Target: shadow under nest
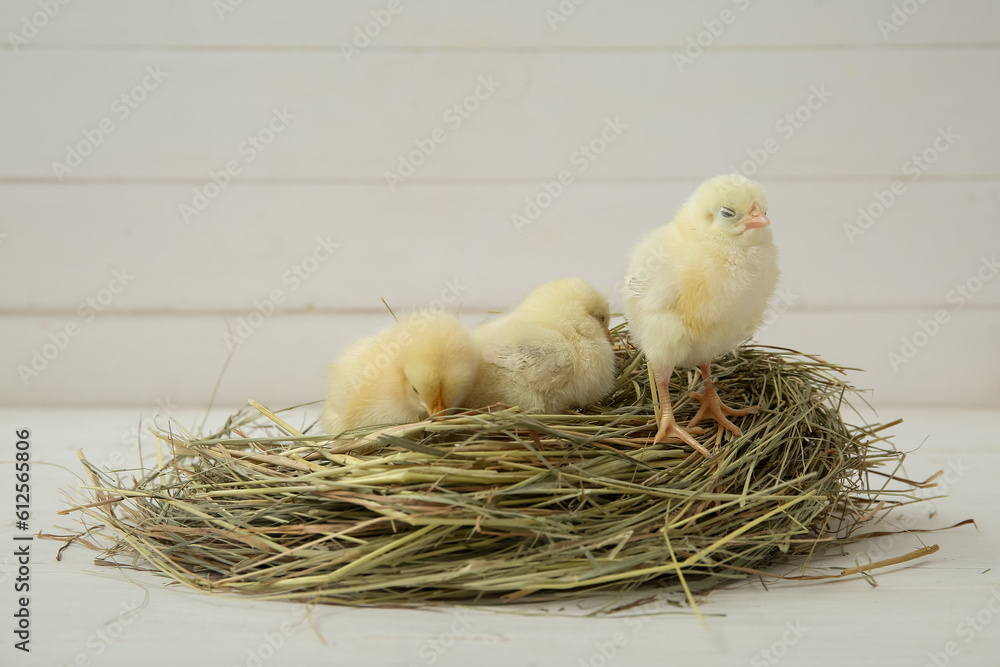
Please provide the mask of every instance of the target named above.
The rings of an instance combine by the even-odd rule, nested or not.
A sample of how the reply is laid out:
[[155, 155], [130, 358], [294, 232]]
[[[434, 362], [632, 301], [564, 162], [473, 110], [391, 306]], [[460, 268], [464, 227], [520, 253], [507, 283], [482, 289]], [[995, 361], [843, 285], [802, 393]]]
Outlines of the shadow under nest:
[[[103, 471], [83, 460], [93, 484], [85, 487], [89, 502], [76, 508], [114, 530], [116, 542], [101, 559], [153, 569], [192, 587], [213, 592], [320, 603], [399, 606], [438, 602], [489, 603], [563, 600], [603, 594], [631, 593], [650, 586], [699, 592], [755, 574], [778, 558], [809, 557], [860, 539], [854, 531], [881, 511], [913, 499], [911, 487], [889, 492], [884, 487], [904, 457], [879, 434], [888, 424], [850, 426], [840, 413], [853, 389], [841, 378], [844, 368], [789, 350], [747, 345], [715, 361], [712, 371], [721, 399], [733, 406], [761, 405], [759, 413], [737, 419], [745, 435], [733, 438], [712, 423], [698, 439], [713, 452], [708, 460], [677, 442], [652, 444], [654, 408], [646, 366], [623, 325], [613, 330], [620, 369], [615, 389], [602, 404], [564, 415], [526, 415], [515, 409], [449, 414], [414, 424], [372, 427], [337, 436], [301, 433], [288, 420], [308, 423], [302, 406], [275, 414], [255, 403], [231, 416], [220, 431], [197, 438], [175, 423], [157, 433], [160, 463], [154, 470]], [[698, 403], [686, 395], [701, 382], [694, 372], [675, 372], [670, 385], [679, 424], [693, 417]], [[868, 474], [887, 467], [873, 488]]]

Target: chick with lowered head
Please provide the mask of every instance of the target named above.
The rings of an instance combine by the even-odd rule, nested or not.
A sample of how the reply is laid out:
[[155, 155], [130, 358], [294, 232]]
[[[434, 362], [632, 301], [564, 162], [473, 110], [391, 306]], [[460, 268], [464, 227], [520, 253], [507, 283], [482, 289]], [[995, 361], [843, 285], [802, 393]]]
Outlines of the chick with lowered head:
[[736, 174], [716, 177], [702, 183], [667, 225], [654, 231], [636, 247], [631, 259], [623, 291], [625, 313], [633, 339], [651, 364], [660, 400], [661, 415], [654, 443], [673, 435], [707, 457], [710, 453], [675, 421], [669, 395], [669, 379], [675, 367], [699, 365], [704, 382], [703, 394], [693, 394], [702, 404], [689, 429], [708, 415], [736, 436], [743, 433], [728, 417], [750, 414], [759, 408], [732, 409], [721, 402], [711, 380], [709, 363], [715, 356], [731, 350], [750, 335], [759, 324], [778, 279], [777, 252], [772, 239], [766, 194], [759, 184]]
[[327, 433], [335, 434], [368, 425], [412, 422], [462, 404], [474, 380], [478, 364], [477, 349], [468, 331], [454, 315], [431, 311], [419, 311], [400, 318], [394, 325], [375, 335], [360, 339], [351, 344], [329, 368], [330, 381], [322, 423]]
[[465, 403], [468, 407], [477, 408], [497, 403], [516, 406], [533, 413], [559, 413], [571, 407], [587, 405], [605, 397], [613, 388], [616, 372], [616, 363], [608, 329], [610, 314], [608, 300], [588, 283], [578, 278], [566, 278], [544, 284], [532, 291], [515, 310], [475, 328], [472, 336], [482, 351], [475, 383]]

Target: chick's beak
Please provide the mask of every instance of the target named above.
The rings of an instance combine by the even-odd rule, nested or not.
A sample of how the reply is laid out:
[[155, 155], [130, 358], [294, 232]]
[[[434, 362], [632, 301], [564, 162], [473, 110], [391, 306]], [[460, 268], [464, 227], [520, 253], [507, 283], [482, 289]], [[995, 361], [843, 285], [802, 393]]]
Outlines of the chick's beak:
[[745, 221], [744, 225], [746, 229], [762, 228], [770, 224], [770, 221], [767, 215], [762, 212], [758, 205], [755, 204], [750, 213], [751, 217]]
[[428, 414], [432, 416], [441, 412], [446, 409], [445, 402], [440, 392], [438, 393], [433, 400], [430, 405], [428, 409]]
[[608, 328], [606, 328], [605, 333], [606, 337], [610, 344], [614, 345], [614, 341]]

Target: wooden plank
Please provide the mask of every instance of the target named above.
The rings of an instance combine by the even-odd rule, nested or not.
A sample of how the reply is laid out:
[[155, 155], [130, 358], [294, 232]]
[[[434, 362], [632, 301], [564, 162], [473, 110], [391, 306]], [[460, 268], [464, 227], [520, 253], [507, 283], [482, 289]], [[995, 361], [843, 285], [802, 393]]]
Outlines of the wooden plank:
[[[976, 49], [962, 51], [784, 53], [707, 53], [682, 73], [667, 54], [524, 54], [484, 53], [461, 57], [439, 54], [375, 54], [350, 66], [335, 54], [178, 53], [166, 52], [0, 54], [0, 78], [5, 96], [16, 101], [0, 108], [0, 179], [179, 179], [201, 188], [231, 161], [240, 179], [369, 181], [387, 186], [388, 172], [420, 180], [505, 180], [534, 183], [555, 178], [563, 169], [575, 180], [689, 179], [748, 165], [748, 172], [764, 177], [794, 179], [889, 178], [917, 174], [928, 179], [1000, 177], [992, 156], [1000, 150], [1000, 97], [981, 83], [1000, 67], [1000, 51]], [[926, 170], [913, 161], [926, 151]], [[79, 163], [71, 155], [90, 151]]]
[[[543, 190], [532, 184], [454, 185], [413, 184], [391, 195], [378, 185], [276, 185], [234, 184], [188, 225], [183, 222], [177, 208], [190, 194], [190, 187], [178, 185], [3, 185], [0, 190], [6, 209], [0, 282], [19, 287], [0, 294], [0, 307], [8, 312], [38, 309], [72, 314], [91, 297], [113, 312], [154, 311], [241, 312], [277, 288], [284, 294], [283, 311], [382, 311], [382, 297], [395, 307], [418, 307], [443, 297], [474, 311], [508, 308], [540, 282], [574, 274], [593, 282], [618, 305], [618, 287], [633, 246], [653, 228], [666, 223], [695, 186], [695, 182], [657, 184], [574, 184], [520, 232], [510, 218]], [[783, 274], [783, 303], [797, 309], [956, 306], [956, 286], [971, 281], [969, 308], [1000, 305], [1000, 279], [980, 283], [976, 274], [1000, 246], [1000, 187], [995, 183], [906, 181], [903, 195], [892, 195], [889, 181], [828, 183], [768, 182], [765, 178]], [[117, 296], [103, 293], [121, 268], [135, 279]], [[862, 218], [859, 209], [879, 213], [879, 197], [896, 199], [880, 217]]]
[[[371, 21], [372, 48], [443, 48], [467, 50], [498, 48], [680, 48], [706, 30], [714, 48], [916, 45], [996, 43], [997, 6], [987, 0], [952, 0], [947, 3], [907, 3], [891, 0], [843, 0], [837, 3], [803, 2], [796, 0], [720, 0], [661, 3], [648, 0], [592, 0], [588, 2], [516, 0], [494, 3], [459, 0], [350, 0], [331, 3], [320, 0], [289, 0], [280, 4], [233, 0], [206, 2], [195, 0], [105, 0], [86, 4], [68, 3], [47, 21], [25, 48], [40, 46], [92, 46], [276, 47], [338, 50], [340, 42], [350, 42]], [[38, 0], [8, 0], [0, 10], [0, 28], [20, 34], [25, 30], [23, 20], [40, 12]]]
[[[6, 405], [153, 405], [158, 400], [189, 406], [206, 405], [228, 354], [226, 317], [209, 315], [184, 317], [152, 316], [103, 316], [86, 323], [59, 317], [0, 317], [0, 336], [6, 342], [0, 354], [0, 366], [9, 370], [0, 391], [0, 402]], [[781, 314], [759, 337], [763, 343], [790, 347], [867, 371], [852, 378], [856, 386], [875, 390], [872, 399], [879, 405], [901, 404], [1000, 407], [1000, 358], [991, 353], [1000, 321], [1000, 309], [951, 311], [944, 325], [929, 326], [935, 312], [921, 309], [892, 311], [792, 312]], [[287, 315], [279, 313], [263, 319], [247, 314], [228, 318], [230, 329], [241, 341], [220, 385], [218, 401], [223, 404], [243, 404], [249, 397], [276, 408], [324, 398], [324, 369], [350, 340], [382, 328], [391, 321], [388, 315]], [[485, 320], [484, 314], [465, 312], [462, 320], [472, 327]], [[37, 353], [52, 358], [34, 362], [39, 374], [26, 373]], [[75, 336], [65, 329], [68, 320], [80, 323]]]

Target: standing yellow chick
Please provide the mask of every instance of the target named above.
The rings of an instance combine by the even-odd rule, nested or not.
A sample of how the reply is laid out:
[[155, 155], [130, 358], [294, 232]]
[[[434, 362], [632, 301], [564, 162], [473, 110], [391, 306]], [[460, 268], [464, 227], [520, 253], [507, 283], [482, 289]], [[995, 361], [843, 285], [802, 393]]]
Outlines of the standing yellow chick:
[[731, 433], [741, 435], [741, 430], [726, 417], [750, 414], [759, 408], [734, 410], [721, 402], [711, 381], [709, 363], [716, 356], [731, 349], [750, 335], [759, 323], [778, 280], [777, 251], [773, 243], [764, 190], [759, 184], [737, 174], [716, 177], [701, 184], [668, 225], [656, 230], [637, 246], [632, 256], [623, 293], [626, 318], [637, 346], [644, 352], [653, 371], [660, 399], [661, 417], [654, 443], [673, 435], [708, 457], [709, 452], [675, 421], [669, 395], [669, 379], [676, 366], [699, 365], [704, 381], [704, 393], [695, 395], [702, 405], [688, 429], [708, 415]]
[[420, 311], [401, 318], [392, 326], [377, 334], [353, 342], [330, 367], [330, 384], [322, 421], [327, 433], [335, 434], [363, 426], [388, 423], [408, 423], [462, 403], [472, 385], [478, 365], [477, 349], [468, 331], [454, 315], [429, 311]]
[[616, 363], [608, 329], [610, 314], [608, 300], [584, 280], [567, 278], [547, 283], [535, 289], [515, 310], [475, 329], [472, 336], [481, 350], [481, 358], [475, 384], [465, 404], [470, 407], [481, 407], [495, 403], [517, 406], [528, 412], [541, 413], [558, 413], [571, 407], [586, 405], [602, 399], [613, 389], [616, 372]]

